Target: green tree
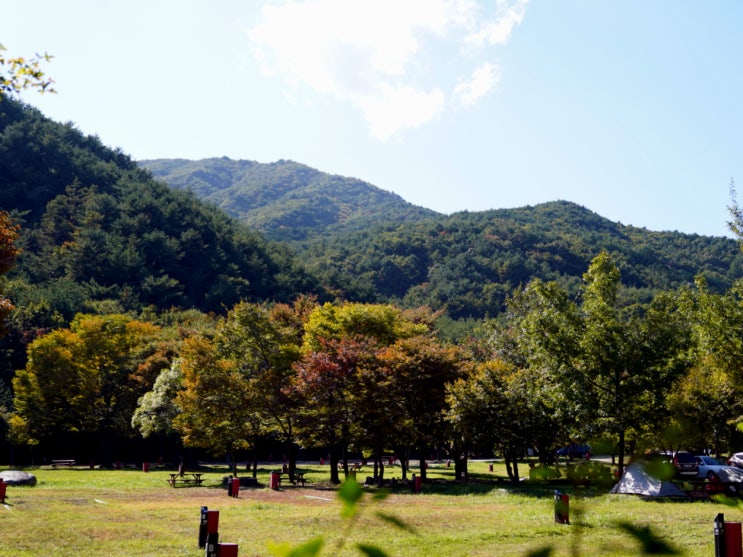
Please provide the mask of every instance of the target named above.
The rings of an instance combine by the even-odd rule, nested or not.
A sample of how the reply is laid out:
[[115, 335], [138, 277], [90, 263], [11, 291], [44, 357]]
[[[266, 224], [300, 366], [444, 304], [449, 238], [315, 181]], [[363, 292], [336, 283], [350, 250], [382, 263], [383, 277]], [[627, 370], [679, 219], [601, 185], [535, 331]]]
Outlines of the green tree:
[[233, 360], [221, 357], [214, 342], [202, 337], [193, 337], [185, 340], [181, 353], [183, 380], [183, 388], [176, 394], [176, 403], [180, 411], [173, 421], [174, 426], [181, 434], [185, 446], [207, 448], [215, 454], [225, 454], [230, 461], [233, 473], [237, 475], [236, 451], [251, 448], [263, 430], [261, 417], [256, 411], [249, 383], [245, 381]]
[[289, 388], [295, 373], [292, 365], [299, 360], [304, 321], [315, 304], [312, 298], [299, 297], [293, 304], [253, 304], [241, 302], [230, 311], [224, 323], [218, 330], [216, 340], [219, 352], [234, 361], [241, 378], [249, 384], [253, 409], [261, 416], [264, 432], [276, 436], [283, 441], [288, 461], [290, 480], [293, 480], [296, 467], [296, 437], [295, 426], [296, 404]]
[[[526, 355], [529, 365], [546, 370], [560, 386], [566, 405], [574, 415], [580, 433], [584, 436], [611, 435], [616, 439], [621, 472], [627, 450], [627, 434], [646, 429], [649, 423], [668, 419], [664, 409], [665, 397], [678, 374], [684, 370], [680, 356], [683, 352], [685, 337], [677, 313], [673, 313], [670, 306], [659, 301], [647, 311], [621, 307], [619, 299], [620, 273], [608, 253], [603, 252], [594, 259], [584, 277], [582, 304], [576, 304], [558, 286], [535, 282], [519, 300], [521, 310], [515, 326], [520, 332], [520, 353]], [[669, 342], [659, 330], [671, 335], [678, 335], [674, 342]]]
[[670, 401], [675, 428], [685, 432], [690, 444], [712, 447], [719, 453], [731, 449], [736, 423], [740, 421], [743, 409], [740, 387], [743, 375], [743, 283], [737, 282], [727, 292], [720, 294], [713, 293], [702, 276], [696, 279], [696, 289], [687, 291], [684, 296], [684, 316], [689, 324], [692, 343], [688, 353], [690, 371], [675, 384]]

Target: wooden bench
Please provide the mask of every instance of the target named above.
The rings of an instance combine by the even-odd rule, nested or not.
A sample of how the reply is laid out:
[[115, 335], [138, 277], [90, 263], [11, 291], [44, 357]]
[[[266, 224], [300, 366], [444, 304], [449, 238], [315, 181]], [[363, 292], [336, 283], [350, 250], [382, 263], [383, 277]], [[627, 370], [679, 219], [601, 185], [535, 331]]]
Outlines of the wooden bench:
[[179, 484], [186, 486], [190, 485], [201, 486], [203, 482], [202, 474], [198, 473], [191, 473], [187, 475], [181, 475], [177, 473], [172, 473], [167, 481], [171, 486], [175, 488]]
[[58, 460], [52, 460], [51, 463], [52, 467], [56, 469], [58, 467], [63, 466], [70, 467], [76, 464], [74, 459], [60, 459]]

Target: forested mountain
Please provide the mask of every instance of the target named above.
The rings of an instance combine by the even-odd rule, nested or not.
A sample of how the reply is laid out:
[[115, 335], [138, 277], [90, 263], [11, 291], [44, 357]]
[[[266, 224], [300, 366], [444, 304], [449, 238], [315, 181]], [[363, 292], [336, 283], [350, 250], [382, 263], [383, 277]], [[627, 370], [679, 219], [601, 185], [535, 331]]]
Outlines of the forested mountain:
[[[129, 311], [145, 308], [193, 307], [204, 311], [222, 311], [240, 299], [287, 300], [300, 293], [316, 293], [348, 300], [443, 308], [455, 319], [497, 315], [511, 291], [535, 277], [555, 281], [575, 291], [592, 258], [605, 249], [614, 254], [621, 269], [627, 302], [647, 300], [654, 292], [690, 283], [702, 271], [715, 291], [724, 289], [742, 275], [743, 259], [734, 240], [670, 232], [655, 232], [615, 223], [571, 202], [556, 202], [517, 209], [457, 213], [449, 216], [422, 209], [364, 182], [330, 175], [287, 160], [266, 164], [222, 158], [201, 161], [161, 160], [142, 163], [177, 187], [169, 188], [124, 154], [106, 147], [95, 137], [85, 137], [70, 124], [53, 123], [38, 112], [8, 99], [0, 104], [0, 207], [11, 212], [22, 226], [21, 246], [24, 251], [6, 289], [22, 309], [16, 318], [42, 328], [69, 321], [74, 314], [98, 302]], [[286, 244], [267, 242], [255, 229], [286, 240]], [[222, 208], [246, 222], [246, 227], [229, 217]]]
[[192, 161], [183, 159], [163, 159], [140, 161], [141, 165], [174, 188], [191, 191], [198, 197], [208, 201], [249, 226], [260, 231], [269, 239], [287, 241], [301, 241], [333, 231], [361, 230], [381, 221], [394, 223], [413, 222], [438, 215], [433, 211], [414, 206], [397, 195], [380, 189], [360, 180], [328, 174], [295, 162], [283, 160], [268, 164], [244, 160], [233, 160], [225, 157]]
[[452, 318], [493, 316], [503, 309], [507, 295], [534, 277], [556, 281], [575, 292], [592, 258], [604, 249], [614, 254], [621, 269], [627, 303], [648, 300], [654, 292], [691, 283], [697, 273], [704, 273], [712, 288], [722, 291], [743, 274], [743, 258], [735, 240], [670, 232], [656, 232], [612, 222], [574, 203], [560, 201], [516, 209], [458, 213], [450, 216], [425, 211], [364, 182], [329, 175], [289, 161], [266, 164], [222, 158], [198, 161], [176, 160], [146, 161], [142, 164], [175, 187], [190, 190], [271, 235], [288, 240], [315, 275], [346, 298], [374, 302], [393, 300], [407, 306], [445, 307]]
[[7, 97], [0, 102], [0, 208], [10, 212], [21, 226], [20, 248], [24, 249], [5, 289], [25, 315], [16, 316], [43, 327], [61, 323], [94, 304], [107, 303], [111, 309], [135, 311], [148, 306], [161, 309], [173, 307], [196, 308], [205, 311], [222, 311], [241, 299], [291, 299], [299, 292], [312, 292], [317, 287], [283, 246], [267, 242], [263, 237], [188, 192], [175, 190], [156, 180], [123, 153], [106, 147], [95, 137], [84, 136], [70, 124], [55, 123], [38, 112]]

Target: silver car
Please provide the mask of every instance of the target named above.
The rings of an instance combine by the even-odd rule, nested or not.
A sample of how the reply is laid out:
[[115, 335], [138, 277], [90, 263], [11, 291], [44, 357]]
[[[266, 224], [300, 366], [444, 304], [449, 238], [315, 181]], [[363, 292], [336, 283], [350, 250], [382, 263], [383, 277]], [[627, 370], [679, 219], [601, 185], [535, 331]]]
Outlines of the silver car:
[[710, 456], [696, 456], [698, 464], [698, 469], [697, 478], [710, 478], [712, 474], [718, 474], [720, 471], [731, 467], [722, 461]]
[[743, 452], [739, 452], [734, 454], [727, 460], [727, 465], [734, 466], [739, 468], [743, 468]]

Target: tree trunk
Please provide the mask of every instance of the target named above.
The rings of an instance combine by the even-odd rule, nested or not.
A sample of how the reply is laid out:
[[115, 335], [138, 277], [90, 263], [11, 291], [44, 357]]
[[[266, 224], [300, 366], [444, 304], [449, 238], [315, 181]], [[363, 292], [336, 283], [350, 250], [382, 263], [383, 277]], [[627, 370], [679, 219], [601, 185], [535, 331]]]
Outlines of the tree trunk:
[[399, 459], [400, 460], [402, 479], [403, 481], [407, 480], [407, 474], [409, 466], [408, 467], [409, 451], [409, 444], [403, 447], [399, 447], [400, 450], [397, 453], [401, 455]]
[[297, 449], [295, 445], [290, 438], [287, 438], [286, 443], [286, 451], [288, 463], [288, 467], [289, 479], [292, 484], [295, 480], [296, 467], [297, 453]]
[[421, 481], [424, 482], [426, 481], [426, 460], [425, 456], [427, 453], [427, 448], [424, 443], [420, 445], [419, 452], [419, 465]]
[[232, 451], [228, 451], [226, 456], [228, 461], [231, 472], [234, 477], [238, 477], [238, 468], [236, 454]]
[[622, 477], [624, 469], [625, 440], [625, 430], [623, 426], [619, 432], [619, 438], [618, 449], [619, 453], [618, 458], [618, 473], [620, 478]]
[[375, 476], [377, 480], [377, 487], [383, 487], [384, 483], [384, 471], [383, 454], [383, 450], [381, 446], [378, 446], [375, 452], [378, 456], [379, 464], [379, 474]]
[[334, 445], [330, 447], [330, 482], [337, 485], [341, 483], [338, 471], [338, 465], [340, 461], [339, 454], [338, 445]]
[[514, 476], [513, 478], [514, 482], [518, 482], [519, 480], [518, 459], [514, 457], [513, 462], [513, 472]]

